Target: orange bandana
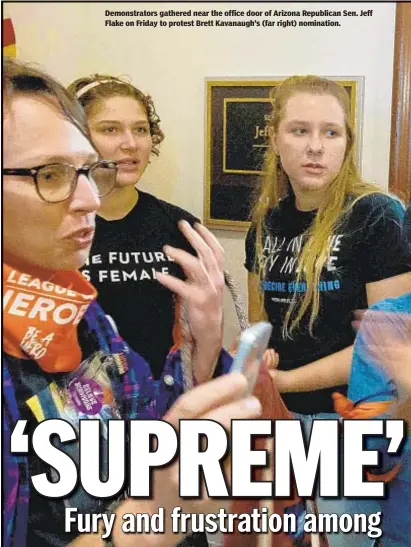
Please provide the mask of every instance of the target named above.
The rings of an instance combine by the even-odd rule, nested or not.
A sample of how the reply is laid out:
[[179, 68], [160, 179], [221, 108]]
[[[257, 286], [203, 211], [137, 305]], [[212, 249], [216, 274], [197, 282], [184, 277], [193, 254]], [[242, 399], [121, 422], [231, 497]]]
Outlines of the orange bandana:
[[54, 271], [32, 268], [31, 273], [25, 273], [3, 263], [3, 348], [6, 353], [18, 358], [34, 359], [45, 372], [67, 372], [76, 369], [81, 361], [81, 350], [78, 343], [77, 326], [90, 304], [97, 296], [96, 289], [77, 271]]

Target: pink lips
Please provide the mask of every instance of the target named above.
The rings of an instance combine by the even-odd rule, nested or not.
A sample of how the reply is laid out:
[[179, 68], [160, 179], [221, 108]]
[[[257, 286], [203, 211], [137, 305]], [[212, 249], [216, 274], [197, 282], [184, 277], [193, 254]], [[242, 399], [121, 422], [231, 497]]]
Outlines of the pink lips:
[[93, 240], [94, 232], [94, 228], [90, 227], [91, 228], [85, 228], [77, 230], [68, 235], [63, 239], [68, 239], [74, 242], [77, 248], [81, 249], [86, 248], [90, 246]]
[[303, 165], [303, 168], [307, 170], [308, 171], [315, 173], [319, 173], [323, 171], [325, 168], [325, 166], [321, 164], [317, 163], [308, 163]]
[[139, 161], [129, 158], [127, 159], [120, 160], [116, 162], [118, 166], [121, 170], [129, 171], [133, 171], [133, 172], [137, 169]]

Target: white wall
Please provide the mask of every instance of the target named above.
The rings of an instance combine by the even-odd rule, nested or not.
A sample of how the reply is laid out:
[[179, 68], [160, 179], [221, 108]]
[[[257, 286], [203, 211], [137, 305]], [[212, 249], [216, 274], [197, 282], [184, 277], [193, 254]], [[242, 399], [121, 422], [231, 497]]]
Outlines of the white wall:
[[[161, 156], [150, 165], [141, 187], [202, 217], [203, 206], [205, 118], [204, 77], [233, 77], [284, 76], [299, 73], [312, 73], [322, 75], [365, 76], [365, 87], [362, 168], [363, 176], [388, 186], [391, 95], [392, 86], [395, 3], [257, 3], [160, 3], [37, 3], [21, 3], [7, 4], [7, 15], [11, 16], [15, 27], [18, 57], [24, 60], [37, 62], [65, 83], [90, 73], [101, 72], [115, 75], [128, 74], [136, 85], [150, 92], [155, 101], [166, 137], [162, 147]], [[104, 27], [105, 10], [186, 10], [191, 8], [198, 10], [220, 9], [265, 10], [272, 8], [278, 10], [374, 10], [371, 17], [340, 17], [341, 27], [197, 28]], [[245, 234], [215, 230], [225, 249], [228, 268], [235, 276], [246, 295], [246, 273], [242, 265], [244, 260], [243, 242]], [[233, 315], [229, 308], [226, 323], [229, 336], [235, 331]]]

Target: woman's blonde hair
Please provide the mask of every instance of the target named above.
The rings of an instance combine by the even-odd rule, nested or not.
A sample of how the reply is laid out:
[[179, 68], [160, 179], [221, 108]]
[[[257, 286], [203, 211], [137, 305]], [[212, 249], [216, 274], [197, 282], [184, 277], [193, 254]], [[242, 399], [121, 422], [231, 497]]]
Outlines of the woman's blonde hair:
[[[271, 92], [272, 106], [272, 114], [269, 122], [271, 135], [276, 136], [288, 99], [296, 93], [309, 93], [319, 95], [331, 95], [337, 99], [344, 113], [347, 141], [344, 160], [339, 173], [330, 184], [324, 200], [321, 204], [311, 225], [304, 234], [304, 243], [297, 263], [297, 283], [305, 281], [307, 289], [302, 297], [295, 292], [287, 313], [283, 327], [283, 338], [289, 337], [305, 315], [309, 312], [309, 332], [313, 336], [313, 328], [320, 309], [320, 295], [318, 287], [321, 273], [329, 255], [331, 238], [342, 220], [358, 199], [373, 193], [387, 193], [374, 183], [365, 182], [361, 178], [354, 161], [354, 134], [350, 123], [348, 94], [340, 84], [324, 78], [310, 75], [306, 76], [294, 76], [286, 79]], [[256, 251], [255, 262], [260, 281], [264, 280], [266, 272], [263, 250], [263, 241], [266, 213], [292, 190], [288, 178], [274, 149], [271, 145], [265, 154], [264, 173], [262, 177], [260, 191], [252, 212], [252, 218], [256, 231]], [[260, 292], [261, 308], [263, 305], [263, 298]]]

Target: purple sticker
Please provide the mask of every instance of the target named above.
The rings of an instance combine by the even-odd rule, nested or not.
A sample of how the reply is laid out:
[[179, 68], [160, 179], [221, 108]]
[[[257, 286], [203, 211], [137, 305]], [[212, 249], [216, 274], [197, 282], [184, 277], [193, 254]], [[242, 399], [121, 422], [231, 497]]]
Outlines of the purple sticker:
[[71, 400], [76, 409], [81, 412], [88, 415], [95, 415], [99, 413], [103, 405], [103, 399], [104, 397], [102, 389], [98, 383], [93, 380], [84, 378], [80, 378], [73, 380], [70, 384], [69, 389]]

